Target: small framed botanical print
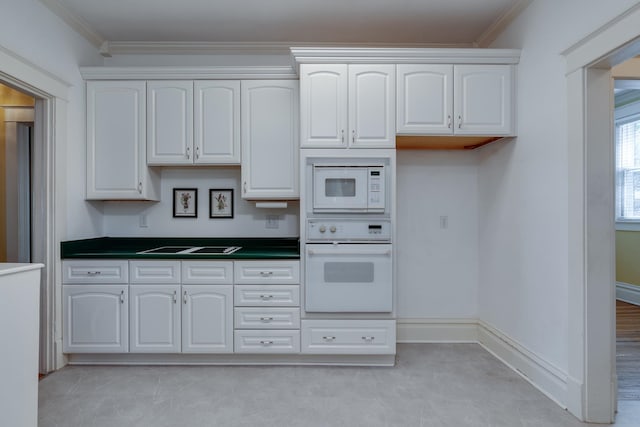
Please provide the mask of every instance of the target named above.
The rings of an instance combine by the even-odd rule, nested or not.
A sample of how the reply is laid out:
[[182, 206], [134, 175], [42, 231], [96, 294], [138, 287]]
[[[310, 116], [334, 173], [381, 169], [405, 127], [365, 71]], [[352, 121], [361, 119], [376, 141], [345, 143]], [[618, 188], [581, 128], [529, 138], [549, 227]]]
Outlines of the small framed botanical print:
[[173, 218], [197, 218], [197, 188], [173, 188]]
[[233, 189], [210, 189], [210, 218], [233, 218], [234, 215], [233, 210]]

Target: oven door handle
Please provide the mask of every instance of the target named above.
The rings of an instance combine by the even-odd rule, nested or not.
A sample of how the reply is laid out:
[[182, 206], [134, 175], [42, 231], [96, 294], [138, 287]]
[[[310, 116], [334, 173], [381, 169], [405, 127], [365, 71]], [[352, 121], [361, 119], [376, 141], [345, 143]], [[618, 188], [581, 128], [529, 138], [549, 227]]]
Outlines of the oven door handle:
[[365, 250], [361, 249], [355, 250], [342, 249], [338, 249], [330, 251], [325, 251], [314, 249], [308, 249], [307, 251], [308, 255], [318, 255], [322, 256], [327, 255], [375, 255], [390, 256], [392, 252], [390, 248], [386, 249], [373, 249]]

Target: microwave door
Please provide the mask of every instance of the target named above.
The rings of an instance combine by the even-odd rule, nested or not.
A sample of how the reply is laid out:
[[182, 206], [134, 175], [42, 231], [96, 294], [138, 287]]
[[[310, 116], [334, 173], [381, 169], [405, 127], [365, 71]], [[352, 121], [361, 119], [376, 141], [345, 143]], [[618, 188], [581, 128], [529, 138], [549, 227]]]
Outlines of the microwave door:
[[368, 202], [368, 177], [366, 168], [330, 167], [314, 167], [313, 188], [313, 211], [319, 212], [366, 211]]

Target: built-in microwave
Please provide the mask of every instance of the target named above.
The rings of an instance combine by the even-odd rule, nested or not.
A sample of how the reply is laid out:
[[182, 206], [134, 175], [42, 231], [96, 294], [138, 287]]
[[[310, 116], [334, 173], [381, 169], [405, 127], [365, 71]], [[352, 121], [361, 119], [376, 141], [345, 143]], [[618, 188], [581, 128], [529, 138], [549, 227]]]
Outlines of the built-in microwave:
[[330, 164], [312, 164], [312, 212], [317, 213], [340, 213], [359, 212], [384, 213], [386, 208], [386, 189], [385, 168], [384, 164], [369, 165], [361, 164], [346, 164], [342, 165], [334, 163]]

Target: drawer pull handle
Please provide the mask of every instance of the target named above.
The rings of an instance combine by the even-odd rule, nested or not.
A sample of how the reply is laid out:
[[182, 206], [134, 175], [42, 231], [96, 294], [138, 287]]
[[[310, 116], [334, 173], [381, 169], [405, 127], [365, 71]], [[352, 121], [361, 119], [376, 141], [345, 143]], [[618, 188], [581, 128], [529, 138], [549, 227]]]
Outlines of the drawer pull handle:
[[273, 271], [262, 271], [258, 274], [260, 274], [260, 276], [265, 277], [269, 277], [273, 275]]
[[124, 304], [125, 300], [124, 294], [124, 290], [121, 290], [120, 299], [121, 304]]
[[96, 276], [101, 274], [101, 271], [89, 271], [88, 270], [87, 275], [92, 276]]
[[173, 300], [174, 304], [177, 303], [177, 292], [175, 289], [173, 295]]
[[260, 298], [263, 300], [269, 300], [273, 298], [273, 295], [260, 295]]
[[261, 344], [266, 346], [274, 344], [274, 341], [267, 341], [261, 340], [260, 343]]
[[374, 336], [363, 336], [362, 339], [366, 341], [372, 342], [375, 338]]
[[259, 319], [263, 322], [271, 322], [273, 319], [273, 317], [262, 317]]
[[332, 341], [336, 339], [336, 337], [334, 336], [323, 336], [322, 338], [327, 341]]
[[186, 304], [187, 304], [188, 300], [187, 293], [186, 289], [183, 293], [183, 303]]

